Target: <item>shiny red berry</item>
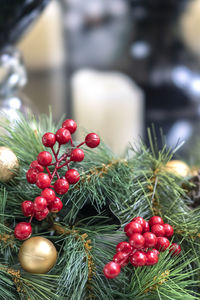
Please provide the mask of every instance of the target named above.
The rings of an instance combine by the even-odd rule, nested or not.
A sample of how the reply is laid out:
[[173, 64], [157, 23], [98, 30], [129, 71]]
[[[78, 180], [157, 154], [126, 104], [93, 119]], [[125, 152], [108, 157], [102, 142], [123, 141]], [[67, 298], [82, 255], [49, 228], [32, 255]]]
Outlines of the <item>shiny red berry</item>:
[[129, 255], [127, 253], [123, 252], [118, 252], [113, 256], [113, 260], [116, 264], [117, 263], [122, 267], [126, 266], [128, 264], [129, 260]]
[[43, 173], [39, 173], [37, 176], [36, 185], [39, 187], [37, 188], [43, 189], [48, 188], [50, 186], [51, 182], [51, 180], [49, 176], [47, 175], [49, 174]]
[[56, 195], [54, 191], [55, 190], [53, 190], [49, 188], [45, 188], [41, 193], [41, 196], [45, 198], [46, 199], [48, 204], [54, 201], [56, 197]]
[[170, 237], [174, 234], [174, 230], [172, 226], [168, 224], [163, 224], [163, 226], [165, 230], [165, 237], [171, 238]]
[[36, 169], [29, 169], [26, 174], [26, 178], [28, 182], [32, 184], [36, 183], [38, 172]]
[[150, 218], [149, 223], [150, 227], [151, 227], [156, 224], [162, 224], [160, 225], [164, 224], [164, 222], [160, 216], [154, 216]]
[[143, 234], [145, 232], [149, 232], [150, 231], [150, 227], [148, 222], [145, 220], [144, 219], [143, 230]]
[[55, 191], [59, 194], [63, 194], [67, 193], [67, 192], [69, 188], [69, 184], [66, 179], [62, 178], [61, 179], [57, 179], [55, 183], [54, 182], [54, 187]]
[[58, 212], [63, 208], [63, 204], [60, 198], [58, 197], [57, 196], [53, 202], [49, 204], [49, 208], [51, 212], [57, 213]]
[[133, 221], [138, 223], [142, 226], [144, 226], [144, 225], [146, 221], [141, 217], [135, 217], [134, 219], [133, 217], [132, 223]]
[[121, 270], [121, 269], [120, 265], [112, 261], [105, 265], [103, 271], [106, 278], [111, 279], [112, 279], [119, 275], [119, 274]]
[[135, 233], [142, 233], [143, 229], [142, 225], [138, 224], [140, 223], [135, 222], [131, 222], [129, 223], [125, 226], [124, 230], [127, 236], [129, 237]]
[[96, 147], [100, 144], [100, 140], [99, 136], [95, 133], [90, 133], [86, 136], [85, 141], [86, 145], [91, 148], [95, 148]]
[[170, 243], [168, 239], [164, 237], [158, 237], [157, 239], [157, 243], [155, 247], [155, 248], [161, 252], [164, 252], [170, 245]]
[[34, 169], [39, 172], [43, 172], [44, 170], [43, 166], [39, 164], [37, 160], [33, 161], [30, 165], [30, 168], [33, 169]]
[[43, 166], [47, 166], [51, 164], [52, 160], [52, 155], [47, 151], [43, 151], [39, 153], [37, 157], [37, 160], [39, 164]]
[[155, 247], [157, 242], [157, 238], [155, 234], [150, 232], [145, 232], [143, 235], [145, 241], [144, 242], [144, 246], [148, 248], [150, 248]]
[[140, 266], [144, 266], [146, 263], [146, 256], [144, 252], [140, 251], [137, 251], [133, 253], [130, 257], [130, 262], [133, 266], [137, 267]]
[[64, 144], [68, 143], [71, 139], [71, 135], [69, 130], [64, 128], [60, 128], [56, 133], [56, 139], [59, 144]]
[[49, 212], [48, 208], [46, 208], [42, 211], [36, 211], [34, 215], [35, 218], [39, 221], [40, 221], [46, 218]]
[[172, 243], [170, 247], [169, 252], [170, 252], [172, 256], [177, 256], [182, 251], [181, 246], [175, 243]]
[[68, 129], [71, 134], [73, 134], [76, 130], [77, 129], [77, 125], [75, 121], [71, 119], [67, 119], [62, 123], [62, 127]]
[[154, 252], [156, 251], [148, 251], [146, 254], [146, 265], [153, 265], [157, 263], [158, 261], [158, 255]]
[[30, 223], [25, 222], [21, 222], [17, 224], [14, 230], [14, 234], [16, 238], [20, 240], [24, 240], [28, 238], [32, 233], [32, 228]]
[[154, 247], [151, 251], [156, 253], [158, 255], [161, 253], [156, 249]]
[[71, 184], [75, 184], [76, 183], [80, 180], [80, 176], [78, 171], [74, 169], [70, 169], [65, 173], [65, 177], [67, 181]]
[[124, 253], [130, 254], [132, 250], [132, 249], [131, 245], [127, 242], [123, 241], [123, 242], [118, 243], [116, 247], [116, 251], [119, 252], [126, 252]]
[[135, 233], [130, 237], [129, 242], [131, 246], [138, 249], [143, 248], [145, 239], [144, 239], [143, 235], [142, 235], [138, 233]]
[[33, 214], [34, 210], [34, 206], [32, 201], [25, 200], [27, 201], [23, 201], [21, 205], [22, 212], [24, 216], [31, 216]]
[[74, 161], [79, 162], [83, 160], [84, 158], [84, 151], [81, 149], [77, 148], [73, 150], [72, 150], [70, 159], [72, 160], [70, 161]]
[[56, 141], [56, 137], [54, 133], [52, 133], [48, 132], [44, 134], [42, 138], [42, 142], [45, 147], [53, 147], [55, 145]]
[[34, 203], [34, 211], [43, 211], [46, 207], [47, 209], [47, 200], [44, 198], [40, 196], [39, 196], [35, 198]]
[[163, 225], [159, 224], [156, 224], [151, 227], [151, 232], [155, 234], [157, 237], [161, 236], [165, 236], [165, 230]]

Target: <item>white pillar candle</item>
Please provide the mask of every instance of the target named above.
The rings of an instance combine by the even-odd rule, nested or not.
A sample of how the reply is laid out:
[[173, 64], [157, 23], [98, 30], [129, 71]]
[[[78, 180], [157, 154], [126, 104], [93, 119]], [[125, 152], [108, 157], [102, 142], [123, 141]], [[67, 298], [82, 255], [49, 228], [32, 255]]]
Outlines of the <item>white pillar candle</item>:
[[[73, 104], [74, 118], [78, 124], [78, 126], [83, 128], [89, 132], [94, 132], [98, 133], [105, 143], [109, 145], [114, 152], [118, 154], [123, 154], [129, 143], [135, 143], [142, 136], [143, 130], [144, 100], [143, 92], [141, 90], [131, 79], [122, 73], [114, 72], [104, 72], [89, 70], [82, 70], [75, 73], [72, 79], [72, 92]], [[82, 140], [86, 134], [79, 129], [77, 132], [77, 139]]]

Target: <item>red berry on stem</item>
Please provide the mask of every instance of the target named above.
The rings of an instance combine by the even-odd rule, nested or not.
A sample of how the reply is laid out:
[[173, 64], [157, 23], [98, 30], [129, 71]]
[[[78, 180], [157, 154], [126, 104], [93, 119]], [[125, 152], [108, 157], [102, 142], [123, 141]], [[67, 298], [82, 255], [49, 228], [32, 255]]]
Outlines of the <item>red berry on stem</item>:
[[145, 220], [141, 217], [137, 217], [133, 218], [132, 222], [136, 222], [143, 226], [145, 222]]
[[171, 237], [173, 235], [174, 231], [173, 227], [171, 225], [167, 224], [163, 224], [163, 226], [165, 230], [165, 237]]
[[47, 200], [44, 198], [40, 196], [39, 196], [35, 198], [34, 203], [34, 210], [37, 211], [43, 211], [46, 207], [47, 209]]
[[176, 256], [182, 251], [181, 246], [175, 243], [172, 243], [170, 247], [169, 253], [170, 252], [172, 256]]
[[25, 222], [21, 222], [17, 224], [14, 230], [14, 234], [16, 238], [20, 240], [24, 240], [28, 238], [32, 233], [32, 228], [30, 223]]
[[131, 245], [127, 242], [123, 241], [123, 242], [118, 243], [116, 247], [116, 251], [119, 252], [123, 252], [129, 254], [131, 253], [132, 249]]
[[62, 127], [68, 129], [71, 134], [73, 134], [76, 130], [77, 129], [77, 125], [75, 121], [71, 119], [67, 119], [62, 123]]
[[140, 249], [138, 248], [143, 248], [145, 239], [144, 239], [143, 235], [142, 235], [138, 233], [134, 233], [130, 238], [129, 241], [130, 245], [135, 248]]
[[61, 179], [57, 179], [55, 183], [54, 182], [54, 187], [55, 191], [59, 194], [63, 194], [67, 193], [67, 192], [69, 188], [69, 184], [66, 179], [62, 178]]
[[52, 155], [47, 151], [43, 151], [39, 153], [37, 157], [37, 160], [39, 164], [43, 166], [47, 166], [51, 164], [52, 160]]
[[29, 169], [26, 174], [26, 178], [28, 182], [32, 184], [36, 183], [38, 172], [36, 169]]
[[103, 271], [106, 278], [111, 279], [112, 279], [119, 275], [119, 274], [121, 270], [121, 269], [120, 265], [112, 261], [105, 265]]
[[157, 239], [157, 243], [155, 248], [161, 252], [163, 252], [169, 247], [170, 243], [168, 239], [164, 237], [158, 237]]
[[39, 164], [37, 160], [33, 161], [30, 165], [31, 170], [32, 169], [36, 169], [36, 171], [41, 172], [45, 171], [44, 170], [43, 166]]
[[124, 230], [127, 236], [129, 237], [135, 233], [142, 233], [143, 229], [143, 228], [139, 223], [135, 222], [131, 222], [129, 223], [125, 226]]
[[60, 198], [58, 197], [57, 196], [53, 202], [49, 204], [49, 208], [51, 212], [57, 213], [58, 212], [62, 209], [63, 205], [63, 204]]
[[65, 174], [65, 176], [67, 180], [70, 184], [74, 184], [78, 182], [80, 180], [80, 176], [77, 170], [73, 169], [68, 170]]
[[56, 133], [56, 139], [59, 144], [64, 144], [68, 143], [71, 139], [71, 135], [69, 130], [64, 128], [60, 128]]
[[148, 222], [145, 220], [144, 221], [143, 228], [143, 232], [149, 232], [150, 231], [150, 227]]
[[161, 253], [156, 249], [155, 248], [150, 251], [157, 253], [155, 254], [159, 255]]
[[51, 183], [51, 179], [49, 178], [48, 174], [44, 173], [39, 173], [37, 176], [36, 184], [40, 189], [44, 189], [49, 187]]
[[48, 132], [44, 134], [42, 138], [42, 142], [44, 146], [49, 147], [53, 147], [55, 145], [56, 141], [56, 137], [54, 133], [53, 133]]
[[133, 266], [137, 267], [140, 266], [144, 266], [146, 263], [146, 256], [144, 252], [140, 251], [135, 251], [137, 252], [133, 253], [134, 254], [130, 256], [130, 262]]
[[83, 160], [84, 158], [84, 151], [81, 149], [77, 148], [73, 150], [72, 150], [70, 159], [72, 160], [70, 161], [74, 161], [79, 162]]
[[149, 223], [150, 227], [151, 227], [156, 224], [162, 224], [160, 225], [164, 224], [164, 222], [160, 216], [154, 216], [150, 218]]
[[34, 206], [32, 201], [25, 200], [27, 201], [23, 201], [21, 205], [22, 212], [24, 216], [31, 216], [33, 214], [34, 210]]
[[54, 201], [56, 197], [56, 195], [54, 191], [55, 190], [53, 190], [49, 188], [45, 188], [41, 193], [41, 196], [45, 198], [46, 199], [48, 204]]
[[165, 236], [165, 230], [163, 225], [159, 224], [156, 224], [151, 227], [151, 232], [155, 234], [157, 237], [164, 236]]
[[156, 251], [148, 251], [146, 254], [146, 265], [153, 265], [157, 263], [158, 261], [158, 255], [154, 252]]
[[145, 241], [144, 242], [144, 246], [148, 248], [155, 247], [157, 242], [157, 238], [155, 234], [150, 232], [145, 232], [143, 235]]
[[90, 133], [86, 136], [85, 141], [86, 145], [91, 148], [95, 148], [96, 147], [100, 144], [100, 140], [99, 136], [95, 133]]
[[46, 218], [49, 212], [48, 208], [46, 208], [42, 211], [36, 211], [34, 215], [35, 218], [39, 221], [40, 221]]
[[113, 260], [116, 264], [117, 263], [122, 267], [126, 266], [128, 264], [129, 260], [129, 255], [126, 254], [128, 253], [122, 252], [118, 252], [113, 256]]

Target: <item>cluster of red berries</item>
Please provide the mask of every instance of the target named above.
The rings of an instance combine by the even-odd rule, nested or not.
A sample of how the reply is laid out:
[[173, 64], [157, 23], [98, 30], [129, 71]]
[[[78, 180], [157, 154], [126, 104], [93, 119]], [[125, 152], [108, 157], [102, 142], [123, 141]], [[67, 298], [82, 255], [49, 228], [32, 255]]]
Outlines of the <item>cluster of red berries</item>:
[[136, 217], [129, 223], [125, 226], [124, 230], [126, 234], [129, 238], [129, 242], [124, 241], [119, 243], [116, 247], [116, 252], [117, 252], [114, 256], [112, 261], [105, 265], [104, 269], [104, 273], [105, 277], [110, 279], [114, 278], [120, 274], [121, 268], [125, 266], [130, 262], [134, 267], [155, 265], [158, 261], [160, 252], [165, 251], [169, 246], [169, 252], [174, 256], [178, 255], [181, 251], [180, 245], [173, 243], [170, 245], [168, 238], [172, 237], [174, 231], [172, 226], [168, 224], [164, 224], [164, 222], [161, 217], [157, 216], [152, 216], [148, 222], [141, 217]]
[[[23, 214], [27, 217], [30, 216], [31, 218], [29, 222], [21, 222], [16, 225], [14, 232], [15, 237], [21, 240], [27, 239], [31, 235], [32, 231], [31, 222], [33, 217], [40, 221], [46, 218], [49, 212], [57, 213], [62, 209], [63, 205], [61, 199], [55, 195], [56, 193], [62, 195], [68, 192], [70, 184], [75, 184], [80, 180], [80, 176], [77, 170], [69, 167], [70, 162], [81, 162], [84, 158], [84, 151], [80, 147], [84, 144], [91, 148], [97, 147], [100, 143], [100, 139], [98, 135], [94, 133], [90, 133], [85, 137], [85, 141], [76, 146], [73, 143], [71, 135], [76, 131], [77, 125], [75, 121], [71, 119], [67, 119], [63, 123], [61, 128], [57, 130], [56, 134], [49, 132], [45, 133], [42, 138], [42, 142], [45, 147], [51, 148], [52, 154], [47, 151], [43, 151], [38, 154], [37, 159], [30, 164], [30, 167], [26, 174], [27, 181], [31, 184], [36, 184], [38, 188], [42, 189], [40, 196], [36, 197], [34, 201], [24, 201], [21, 206]], [[60, 147], [70, 142], [71, 146], [67, 148], [64, 154], [59, 157]], [[64, 177], [60, 178], [58, 170], [66, 166], [67, 170]], [[53, 149], [57, 141], [58, 145], [57, 150]], [[51, 172], [49, 168], [51, 166], [55, 169]], [[55, 162], [52, 162], [53, 158], [54, 155]], [[56, 175], [56, 180], [53, 179]], [[46, 173], [43, 171], [46, 170]]]

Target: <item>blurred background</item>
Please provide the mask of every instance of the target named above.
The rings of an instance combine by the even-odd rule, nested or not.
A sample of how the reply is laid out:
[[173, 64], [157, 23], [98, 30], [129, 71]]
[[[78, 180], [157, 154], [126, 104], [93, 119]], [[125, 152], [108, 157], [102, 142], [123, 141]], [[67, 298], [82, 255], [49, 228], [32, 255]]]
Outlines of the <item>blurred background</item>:
[[161, 127], [167, 139], [168, 145], [174, 147], [179, 139], [187, 141], [187, 145], [184, 149], [185, 153], [199, 133], [200, 125], [200, 0], [52, 0], [1, 0], [3, 5], [0, 13], [5, 17], [0, 19], [0, 47], [1, 52], [0, 67], [0, 97], [2, 108], [26, 110], [22, 108], [28, 106], [36, 113], [48, 113], [50, 105], [55, 120], [59, 120], [63, 114], [76, 120], [80, 129], [76, 139], [80, 139], [84, 128], [88, 131], [96, 131], [111, 148], [118, 154], [122, 154], [129, 143], [134, 144], [141, 137], [147, 140], [146, 128], [154, 124], [158, 133]]

